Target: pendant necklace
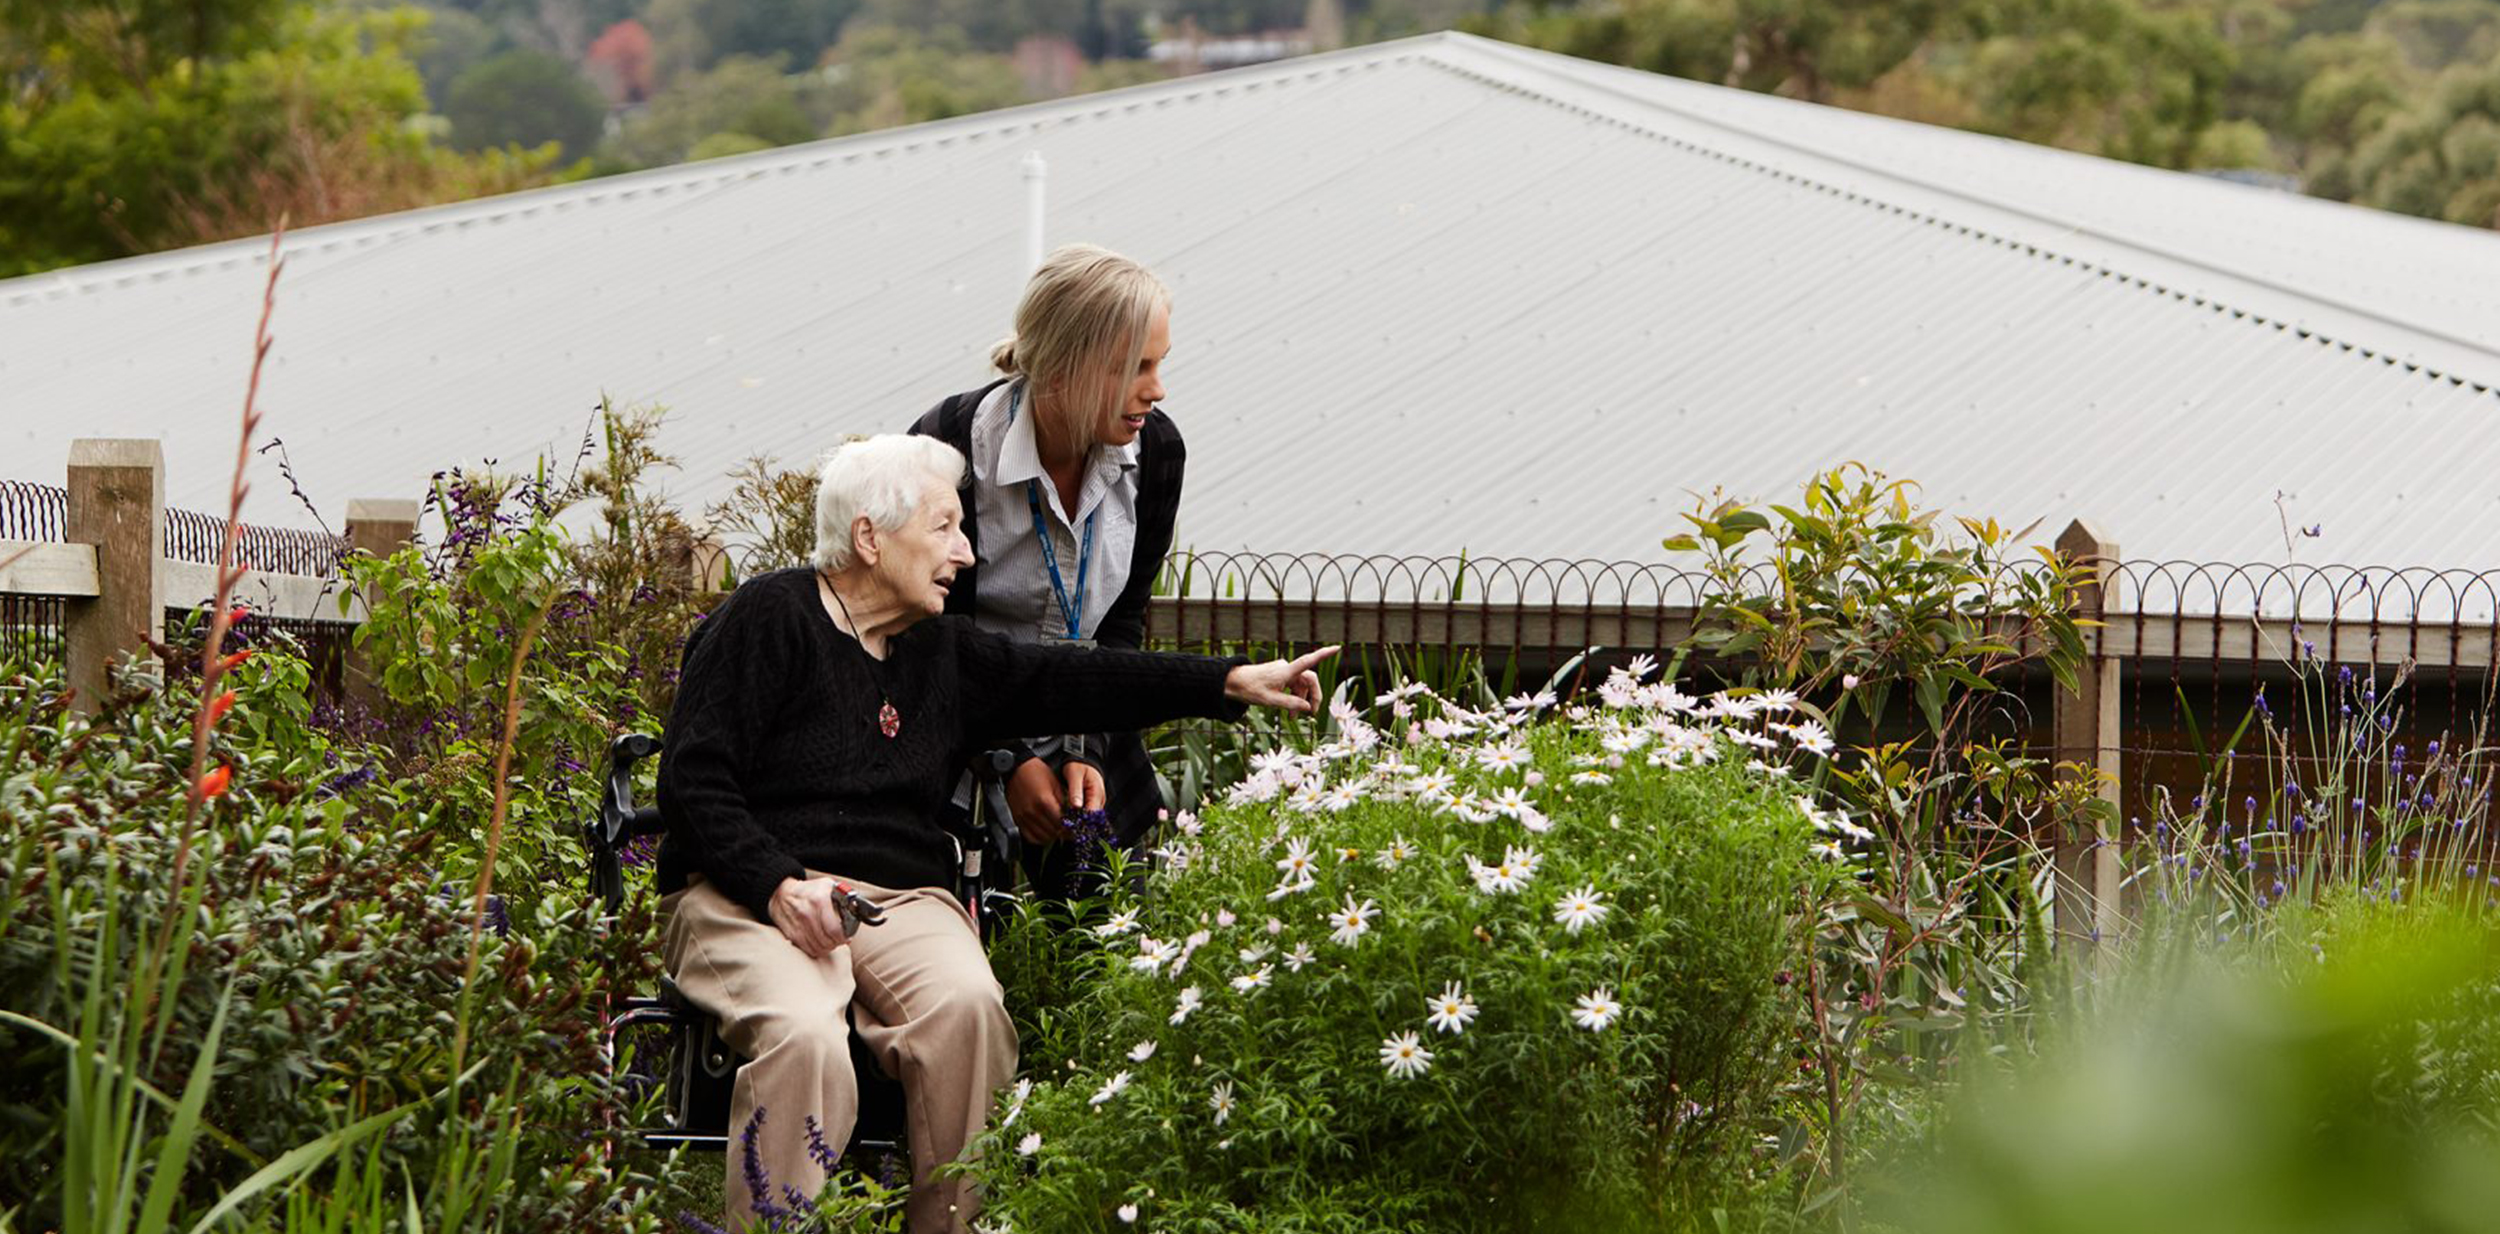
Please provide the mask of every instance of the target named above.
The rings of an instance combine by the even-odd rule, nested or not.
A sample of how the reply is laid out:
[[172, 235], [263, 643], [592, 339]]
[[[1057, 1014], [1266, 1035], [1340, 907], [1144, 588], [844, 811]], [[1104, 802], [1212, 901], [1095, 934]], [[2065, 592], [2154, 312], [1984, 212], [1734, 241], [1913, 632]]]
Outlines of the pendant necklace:
[[868, 664], [870, 677], [880, 696], [877, 726], [885, 738], [892, 739], [898, 735], [901, 724], [900, 716], [883, 681], [881, 667], [876, 657], [868, 653], [856, 623], [847, 611], [847, 606], [831, 578], [820, 573], [826, 589], [833, 597], [854, 640]]

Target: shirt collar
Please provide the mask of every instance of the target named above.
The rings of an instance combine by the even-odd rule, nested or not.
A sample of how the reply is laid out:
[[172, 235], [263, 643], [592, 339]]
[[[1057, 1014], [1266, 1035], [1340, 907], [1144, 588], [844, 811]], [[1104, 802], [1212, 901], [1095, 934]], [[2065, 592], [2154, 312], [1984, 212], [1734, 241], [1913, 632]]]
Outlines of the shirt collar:
[[[1029, 398], [1024, 397], [1025, 380], [1018, 378], [1003, 384], [976, 411], [975, 437], [981, 439], [975, 451], [975, 470], [978, 477], [1001, 488], [1044, 477], [1033, 429], [1033, 416]], [[1117, 483], [1123, 472], [1138, 466], [1138, 441], [1115, 447], [1096, 445], [1091, 470], [1105, 484]], [[1012, 398], [1018, 407], [1013, 422], [1006, 422], [1006, 411]]]

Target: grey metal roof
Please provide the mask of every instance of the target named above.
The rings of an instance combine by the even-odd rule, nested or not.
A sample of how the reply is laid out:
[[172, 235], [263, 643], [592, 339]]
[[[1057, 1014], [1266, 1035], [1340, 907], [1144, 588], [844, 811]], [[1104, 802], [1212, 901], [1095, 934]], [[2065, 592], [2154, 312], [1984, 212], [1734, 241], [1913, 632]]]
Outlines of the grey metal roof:
[[[1181, 540], [1204, 548], [1655, 559], [1694, 490], [1784, 497], [1812, 470], [1852, 458], [1923, 482], [1930, 501], [2012, 524], [2090, 517], [2137, 557], [2279, 562], [2286, 554], [2276, 496], [2323, 536], [2296, 544], [2303, 561], [2500, 567], [2500, 235], [1615, 69], [1456, 35], [1439, 35], [897, 130], [308, 230], [290, 236], [265, 403], [308, 491], [334, 517], [350, 498], [411, 495], [435, 468], [486, 458], [571, 457], [598, 394], [670, 404], [678, 496], [700, 505], [749, 454], [804, 461], [845, 433], [898, 429], [942, 394], [977, 383], [1022, 281], [1020, 157], [1049, 159], [1051, 239], [1101, 242], [1150, 262], [1176, 293], [1169, 405], [1191, 445]], [[248, 240], [0, 283], [0, 474], [55, 482], [71, 436], [163, 436], [174, 504], [220, 506], [266, 247]], [[257, 460], [254, 515], [300, 524], [272, 465]]]

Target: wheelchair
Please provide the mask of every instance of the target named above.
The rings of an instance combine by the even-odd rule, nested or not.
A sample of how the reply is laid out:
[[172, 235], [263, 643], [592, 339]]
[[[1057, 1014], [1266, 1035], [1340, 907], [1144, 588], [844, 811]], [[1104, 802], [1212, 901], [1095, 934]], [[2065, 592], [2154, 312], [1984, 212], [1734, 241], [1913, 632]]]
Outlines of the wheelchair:
[[[626, 1147], [662, 1151], [680, 1147], [727, 1152], [734, 1132], [728, 1125], [735, 1074], [745, 1062], [719, 1035], [717, 1022], [663, 976], [657, 996], [625, 997], [613, 1005], [603, 1027], [602, 1060], [613, 1080], [620, 1038], [635, 1029], [656, 1029], [662, 1038], [660, 1082], [666, 1087], [661, 1124], [625, 1129], [619, 1138]], [[666, 829], [656, 806], [636, 806], [633, 789], [636, 767], [661, 751], [660, 738], [628, 732], [610, 743], [596, 814], [582, 828], [591, 859], [590, 892], [610, 915], [621, 907], [625, 893], [621, 849], [638, 838], [660, 835]], [[1013, 768], [1020, 754], [994, 749], [974, 760], [975, 782], [968, 826], [949, 832], [959, 856], [958, 898], [971, 907], [985, 943], [1015, 897], [990, 879], [1012, 883], [1018, 842], [1015, 830], [983, 805], [988, 789]], [[849, 1039], [859, 1090], [859, 1111], [852, 1138], [842, 1153], [847, 1160], [882, 1162], [886, 1170], [907, 1158], [904, 1090], [863, 1045], [855, 1023]], [[863, 913], [862, 929], [875, 928], [873, 913]]]

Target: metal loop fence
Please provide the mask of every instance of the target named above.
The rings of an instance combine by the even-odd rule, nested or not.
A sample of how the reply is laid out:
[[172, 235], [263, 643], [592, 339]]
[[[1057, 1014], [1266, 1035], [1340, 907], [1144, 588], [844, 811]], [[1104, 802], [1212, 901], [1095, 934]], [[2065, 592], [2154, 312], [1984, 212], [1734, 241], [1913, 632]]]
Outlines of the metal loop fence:
[[[245, 523], [236, 539], [239, 562], [249, 570], [335, 579], [350, 548], [345, 537], [310, 530]], [[61, 543], [67, 534], [67, 489], [57, 485], [0, 479], [0, 539]], [[215, 565], [219, 560], [227, 525], [224, 517], [171, 507], [163, 513], [163, 556], [170, 560]]]
[[67, 493], [65, 488], [26, 481], [0, 480], [0, 538], [44, 542], [59, 542], [64, 538], [67, 512]]

